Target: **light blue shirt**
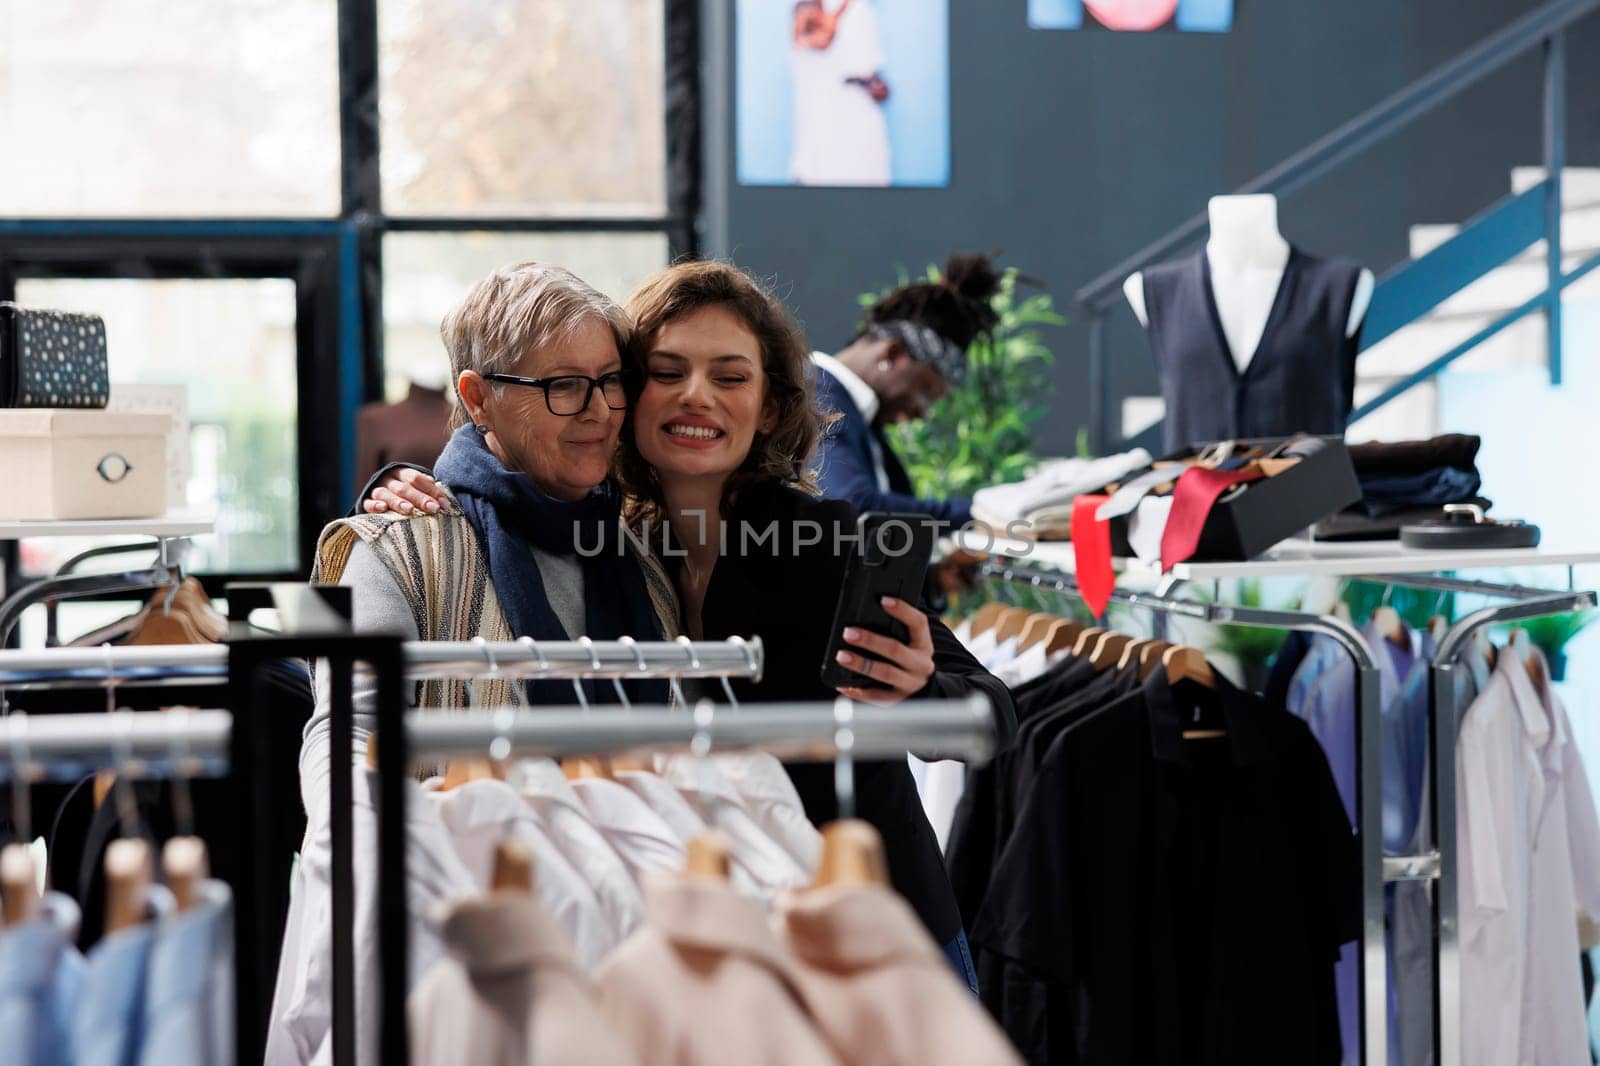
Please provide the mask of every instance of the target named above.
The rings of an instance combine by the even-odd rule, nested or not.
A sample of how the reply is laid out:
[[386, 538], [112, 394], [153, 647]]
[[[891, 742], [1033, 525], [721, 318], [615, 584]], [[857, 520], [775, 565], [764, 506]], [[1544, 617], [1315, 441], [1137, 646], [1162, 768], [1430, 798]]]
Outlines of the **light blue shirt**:
[[68, 1036], [81, 988], [85, 963], [74, 945], [81, 915], [75, 902], [58, 892], [46, 892], [33, 918], [0, 931], [0, 1043], [7, 1061], [23, 1066], [68, 1066], [72, 1061]]
[[142, 1013], [139, 1058], [140, 1066], [224, 1066], [234, 1060], [234, 990], [233, 899], [228, 884], [209, 879], [197, 886], [198, 900], [186, 911], [169, 915], [156, 924], [154, 941], [149, 952]]
[[78, 1066], [135, 1066], [142, 1041], [142, 1010], [150, 952], [156, 936], [157, 921], [173, 909], [171, 893], [158, 885], [148, 889], [147, 906], [152, 918], [106, 936], [89, 951], [80, 998], [71, 1031], [72, 1061]]

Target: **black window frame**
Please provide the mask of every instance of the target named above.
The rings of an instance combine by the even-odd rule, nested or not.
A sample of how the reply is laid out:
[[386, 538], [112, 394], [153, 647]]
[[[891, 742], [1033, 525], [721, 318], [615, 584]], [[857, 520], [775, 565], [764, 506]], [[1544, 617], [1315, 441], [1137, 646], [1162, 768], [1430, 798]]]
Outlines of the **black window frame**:
[[[385, 216], [381, 199], [378, 65], [380, 0], [337, 0], [341, 185], [339, 215], [313, 218], [0, 218], [0, 299], [13, 299], [19, 278], [290, 278], [296, 284], [299, 508], [296, 567], [288, 572], [220, 572], [201, 575], [209, 593], [218, 594], [229, 579], [290, 580], [308, 577], [317, 536], [327, 522], [345, 513], [353, 494], [354, 416], [359, 405], [383, 398], [383, 236], [388, 233], [664, 233], [671, 261], [697, 255], [702, 178], [699, 1], [664, 0], [666, 201], [662, 216], [572, 217]], [[0, 546], [5, 572], [19, 578], [15, 543]]]

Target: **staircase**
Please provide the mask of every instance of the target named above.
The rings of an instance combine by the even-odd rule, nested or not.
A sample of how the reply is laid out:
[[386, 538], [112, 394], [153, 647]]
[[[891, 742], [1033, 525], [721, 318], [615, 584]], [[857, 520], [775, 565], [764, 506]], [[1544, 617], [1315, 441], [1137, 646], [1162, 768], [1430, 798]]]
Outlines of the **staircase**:
[[[1283, 196], [1320, 177], [1532, 50], [1544, 55], [1544, 166], [1513, 169], [1510, 195], [1463, 224], [1413, 226], [1409, 259], [1380, 276], [1363, 329], [1352, 437], [1398, 439], [1428, 436], [1447, 423], [1440, 401], [1440, 375], [1448, 370], [1461, 374], [1544, 365], [1552, 387], [1563, 383], [1563, 304], [1600, 293], [1600, 168], [1566, 167], [1565, 30], [1600, 12], [1600, 0], [1551, 0], [1239, 188], [1235, 194], [1267, 193]], [[1091, 437], [1100, 454], [1138, 446], [1160, 451], [1161, 400], [1156, 397], [1114, 395], [1105, 346], [1105, 317], [1122, 304], [1121, 285], [1130, 274], [1194, 249], [1205, 240], [1208, 219], [1203, 212], [1097, 278], [1075, 295], [1090, 324]]]
[[[1546, 241], [1540, 240], [1503, 265], [1487, 272], [1420, 318], [1363, 351], [1357, 365], [1356, 405], [1360, 408], [1425, 368], [1439, 353], [1453, 350], [1496, 320], [1547, 291]], [[1439, 376], [1426, 378], [1350, 425], [1350, 440], [1404, 439], [1430, 436], [1451, 428], [1439, 393], [1444, 374], [1477, 373], [1547, 365], [1548, 355], [1546, 316], [1530, 313], [1469, 350]], [[1561, 175], [1562, 272], [1570, 273], [1600, 253], [1600, 168], [1566, 168]], [[1459, 235], [1463, 227], [1453, 224], [1414, 225], [1410, 232], [1410, 261], [1415, 262]], [[1595, 271], [1568, 286], [1562, 295], [1565, 303], [1600, 303], [1600, 271]], [[1518, 167], [1510, 173], [1513, 197], [1537, 188], [1547, 177], [1543, 167]]]

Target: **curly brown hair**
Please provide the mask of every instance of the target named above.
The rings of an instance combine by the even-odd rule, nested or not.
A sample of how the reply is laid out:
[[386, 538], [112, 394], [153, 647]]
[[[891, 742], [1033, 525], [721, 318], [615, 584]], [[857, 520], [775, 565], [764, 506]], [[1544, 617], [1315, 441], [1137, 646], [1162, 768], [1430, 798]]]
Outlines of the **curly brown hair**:
[[[646, 358], [661, 330], [670, 322], [709, 306], [722, 307], [736, 316], [757, 339], [762, 355], [766, 398], [776, 404], [777, 418], [771, 432], [757, 433], [744, 463], [729, 479], [722, 498], [725, 513], [730, 496], [742, 485], [773, 480], [817, 494], [816, 473], [809, 468], [827, 420], [816, 407], [809, 346], [800, 327], [774, 296], [753, 277], [731, 264], [710, 260], [678, 262], [647, 279], [631, 295], [625, 307], [635, 328], [625, 355], [634, 389], [644, 388]], [[629, 520], [658, 516], [664, 503], [657, 474], [639, 451], [634, 436], [634, 410], [630, 404], [622, 429], [613, 473], [629, 497]]]

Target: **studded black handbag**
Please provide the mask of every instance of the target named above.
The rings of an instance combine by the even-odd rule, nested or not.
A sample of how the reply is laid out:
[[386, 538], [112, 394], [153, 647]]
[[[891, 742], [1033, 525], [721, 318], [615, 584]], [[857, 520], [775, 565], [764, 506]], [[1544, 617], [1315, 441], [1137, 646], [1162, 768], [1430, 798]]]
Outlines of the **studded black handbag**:
[[105, 326], [98, 315], [18, 307], [13, 303], [0, 301], [0, 408], [105, 408], [110, 393]]

